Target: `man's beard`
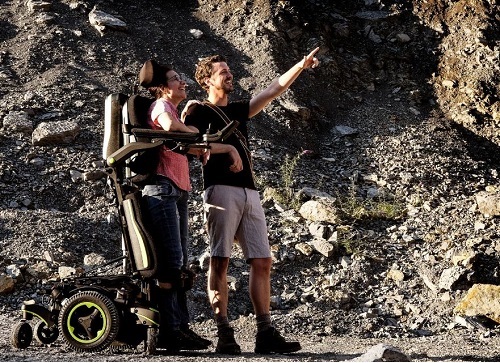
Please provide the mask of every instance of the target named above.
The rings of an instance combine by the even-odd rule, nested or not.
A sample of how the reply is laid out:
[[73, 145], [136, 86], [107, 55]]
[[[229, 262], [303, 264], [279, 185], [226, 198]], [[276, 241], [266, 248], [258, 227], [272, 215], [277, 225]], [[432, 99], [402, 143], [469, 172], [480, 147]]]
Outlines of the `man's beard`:
[[231, 85], [227, 85], [225, 83], [223, 87], [222, 87], [225, 93], [225, 94], [229, 94], [233, 92], [234, 91], [234, 87]]

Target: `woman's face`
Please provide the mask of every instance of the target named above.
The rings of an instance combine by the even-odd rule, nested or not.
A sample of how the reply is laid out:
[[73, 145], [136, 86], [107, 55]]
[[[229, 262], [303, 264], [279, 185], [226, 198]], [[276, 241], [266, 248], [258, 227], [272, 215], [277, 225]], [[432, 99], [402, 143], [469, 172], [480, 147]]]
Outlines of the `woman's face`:
[[167, 83], [166, 94], [168, 98], [174, 99], [180, 101], [184, 100], [187, 96], [186, 91], [187, 84], [179, 75], [175, 70], [171, 70], [166, 73], [167, 79]]

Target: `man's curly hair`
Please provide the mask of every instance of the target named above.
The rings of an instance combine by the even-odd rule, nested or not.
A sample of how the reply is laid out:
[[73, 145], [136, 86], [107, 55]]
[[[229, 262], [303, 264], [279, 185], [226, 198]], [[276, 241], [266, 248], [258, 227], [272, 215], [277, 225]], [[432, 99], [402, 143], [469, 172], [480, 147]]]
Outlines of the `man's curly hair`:
[[195, 78], [201, 87], [206, 91], [208, 91], [209, 87], [204, 81], [206, 77], [210, 78], [212, 74], [213, 63], [226, 62], [226, 58], [221, 55], [214, 55], [200, 59], [197, 65], [195, 73]]

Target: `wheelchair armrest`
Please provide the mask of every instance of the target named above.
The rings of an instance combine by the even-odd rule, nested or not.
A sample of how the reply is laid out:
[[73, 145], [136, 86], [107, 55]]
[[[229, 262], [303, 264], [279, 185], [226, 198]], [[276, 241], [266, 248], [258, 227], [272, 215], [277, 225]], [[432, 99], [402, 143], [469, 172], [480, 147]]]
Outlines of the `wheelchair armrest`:
[[213, 134], [204, 134], [203, 137], [203, 141], [208, 142], [222, 142], [233, 133], [239, 124], [239, 122], [235, 120], [232, 121], [226, 126], [221, 130]]
[[193, 132], [176, 132], [161, 130], [156, 130], [145, 128], [135, 128], [131, 130], [135, 137], [147, 138], [152, 140], [157, 139], [170, 140], [175, 142], [186, 143], [193, 143], [198, 142], [203, 140], [201, 134]]
[[120, 148], [110, 155], [106, 160], [107, 165], [112, 167], [118, 165], [128, 159], [133, 155], [141, 151], [158, 147], [164, 144], [164, 140], [155, 140], [150, 143], [148, 142], [133, 142], [126, 145]]
[[133, 142], [123, 146], [114, 152], [106, 159], [106, 163], [111, 167], [118, 165], [128, 159], [133, 155], [141, 151], [158, 147], [172, 141], [176, 146], [172, 149], [176, 149], [203, 148], [210, 148], [208, 143], [215, 142], [222, 142], [230, 135], [234, 132], [239, 123], [238, 121], [233, 121], [222, 129], [215, 133], [211, 134], [207, 134], [179, 132], [173, 132], [162, 130], [154, 130], [150, 129], [134, 128], [131, 132], [137, 137], [141, 137], [153, 140], [150, 142]]

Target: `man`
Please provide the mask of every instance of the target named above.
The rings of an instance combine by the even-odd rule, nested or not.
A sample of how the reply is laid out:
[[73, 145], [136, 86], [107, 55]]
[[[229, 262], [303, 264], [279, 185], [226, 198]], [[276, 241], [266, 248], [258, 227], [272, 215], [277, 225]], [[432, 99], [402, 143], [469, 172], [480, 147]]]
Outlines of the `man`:
[[218, 330], [218, 340], [216, 351], [222, 354], [240, 354], [241, 350], [234, 338], [234, 331], [230, 326], [227, 313], [228, 299], [227, 273], [233, 241], [237, 240], [250, 267], [249, 292], [257, 322], [257, 330], [255, 352], [263, 354], [276, 353], [291, 353], [301, 349], [300, 343], [286, 341], [271, 323], [270, 312], [270, 275], [272, 262], [264, 213], [254, 179], [250, 152], [246, 141], [248, 136], [247, 123], [250, 118], [258, 114], [273, 100], [286, 91], [304, 69], [316, 67], [319, 62], [314, 56], [320, 48], [316, 48], [285, 73], [275, 80], [264, 90], [249, 100], [229, 102], [229, 95], [233, 90], [233, 77], [225, 58], [218, 55], [205, 58], [199, 61], [195, 75], [197, 81], [208, 94], [208, 101], [202, 104], [192, 104], [188, 110], [185, 122], [203, 132], [208, 129], [214, 132], [221, 129], [231, 120], [238, 120], [240, 123], [236, 132], [223, 143], [211, 145], [211, 157], [203, 168], [204, 191], [204, 200], [211, 255], [208, 277], [208, 292]]

